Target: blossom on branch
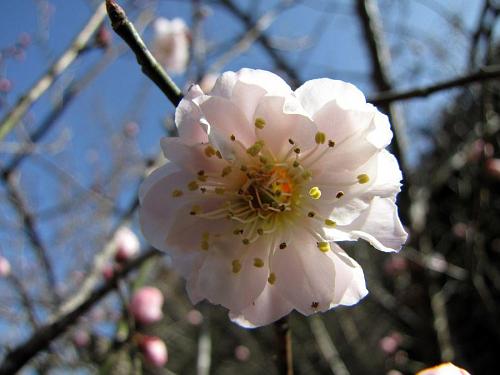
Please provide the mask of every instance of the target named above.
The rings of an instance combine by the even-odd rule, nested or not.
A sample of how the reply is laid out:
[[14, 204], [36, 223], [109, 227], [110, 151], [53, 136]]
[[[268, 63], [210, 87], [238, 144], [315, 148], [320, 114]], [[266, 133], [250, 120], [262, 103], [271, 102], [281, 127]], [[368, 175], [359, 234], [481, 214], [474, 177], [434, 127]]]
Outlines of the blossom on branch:
[[130, 309], [135, 320], [142, 324], [148, 324], [155, 323], [163, 318], [162, 308], [164, 301], [163, 295], [159, 289], [154, 287], [150, 287], [143, 287], [137, 290], [132, 297], [130, 304]]
[[230, 309], [230, 319], [243, 326], [250, 327], [266, 325], [295, 310], [307, 315], [328, 310], [339, 305], [353, 305], [367, 294], [362, 268], [336, 242], [365, 239], [380, 251], [397, 252], [408, 237], [399, 219], [395, 202], [402, 177], [397, 161], [385, 148], [390, 143], [392, 135], [388, 118], [370, 104], [356, 87], [348, 83], [327, 79], [310, 80], [294, 91], [276, 74], [260, 70], [243, 69], [238, 72], [225, 72], [217, 81], [209, 96], [193, 85], [178, 107], [175, 118], [179, 133], [179, 138], [164, 138], [161, 142], [164, 154], [170, 162], [152, 173], [143, 183], [140, 193], [140, 221], [145, 238], [156, 248], [167, 251], [172, 257], [172, 264], [187, 280], [187, 291], [193, 304], [205, 299]]
[[189, 29], [183, 20], [179, 18], [175, 18], [171, 20], [161, 17], [156, 19], [153, 26], [154, 30], [154, 40], [153, 53], [159, 62], [169, 73], [176, 74], [181, 74], [185, 71], [189, 58]]

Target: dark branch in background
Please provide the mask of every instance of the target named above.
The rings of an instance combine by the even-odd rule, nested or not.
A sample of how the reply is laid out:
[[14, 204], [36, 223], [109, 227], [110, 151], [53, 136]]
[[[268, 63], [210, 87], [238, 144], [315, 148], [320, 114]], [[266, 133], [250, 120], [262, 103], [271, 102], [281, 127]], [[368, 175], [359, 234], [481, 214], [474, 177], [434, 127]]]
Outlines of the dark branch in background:
[[434, 93], [445, 90], [491, 79], [496, 79], [500, 78], [500, 65], [493, 65], [489, 66], [486, 66], [471, 74], [460, 76], [455, 78], [430, 85], [412, 89], [399, 91], [395, 90], [378, 93], [367, 99], [370, 103], [377, 105], [386, 105], [391, 102], [429, 96]]
[[289, 315], [281, 318], [274, 323], [276, 333], [277, 341], [277, 355], [276, 357], [278, 373], [281, 375], [293, 375], [293, 362], [292, 343], [290, 326], [289, 321]]
[[35, 221], [31, 213], [30, 213], [24, 200], [11, 178], [4, 179], [8, 198], [17, 212], [21, 222], [23, 224], [25, 233], [29, 240], [44, 271], [46, 277], [48, 294], [50, 294], [52, 303], [56, 304], [60, 302], [59, 297], [56, 292], [56, 283], [54, 271], [48, 255], [48, 253], [35, 226]]
[[85, 50], [89, 41], [103, 21], [105, 17], [105, 9], [103, 4], [99, 7], [82, 30], [73, 41], [68, 49], [63, 54], [49, 69], [43, 76], [33, 87], [29, 89], [27, 93], [21, 97], [12, 109], [0, 122], [0, 141], [18, 124], [34, 102], [38, 100], [43, 93], [49, 88], [60, 74]]
[[127, 43], [134, 53], [143, 73], [153, 81], [167, 97], [174, 106], [177, 106], [183, 97], [181, 91], [171, 79], [151, 53], [146, 46], [132, 23], [128, 19], [124, 10], [117, 4], [115, 0], [106, 0], [106, 7], [114, 31]]
[[40, 328], [29, 339], [12, 350], [7, 354], [0, 368], [0, 375], [10, 375], [15, 373], [19, 370], [36, 355], [47, 348], [51, 342], [60, 336], [96, 303], [98, 302], [110, 292], [116, 288], [117, 281], [128, 275], [132, 271], [140, 267], [145, 261], [163, 254], [153, 248], [129, 263], [119, 272], [117, 272], [111, 280], [95, 290], [86, 300], [69, 312], [57, 320]]
[[[357, 9], [361, 23], [363, 33], [369, 50], [370, 58], [372, 65], [372, 72], [374, 83], [380, 91], [391, 91], [393, 87], [390, 77], [390, 57], [388, 48], [384, 40], [378, 7], [374, 0], [357, 0]], [[399, 162], [404, 175], [406, 182], [399, 197], [401, 210], [400, 210], [403, 221], [408, 222], [408, 210], [410, 202], [408, 192], [408, 186], [409, 170], [406, 155], [406, 136], [404, 120], [397, 107], [391, 103], [383, 106], [383, 110], [387, 112], [390, 118], [395, 135], [393, 139], [393, 151]]]
[[[290, 79], [292, 88], [298, 87], [301, 81], [295, 69], [291, 66], [288, 63], [273, 47], [270, 39], [264, 32], [257, 36], [257, 40], [264, 48], [275, 63], [277, 68], [285, 72]], [[252, 30], [257, 27], [256, 23], [249, 14], [246, 13], [241, 9], [231, 0], [219, 0], [221, 5], [222, 5], [243, 22], [247, 30]]]
[[[497, 15], [498, 17], [498, 10], [491, 0], [485, 0], [480, 16], [478, 20], [477, 26], [472, 38], [469, 54], [469, 68], [473, 68], [476, 64], [477, 53], [479, 48], [479, 44], [483, 35], [487, 39], [491, 39], [491, 38]], [[494, 17], [492, 21], [487, 25], [488, 17], [489, 13], [493, 13]], [[479, 65], [486, 63], [483, 61]]]

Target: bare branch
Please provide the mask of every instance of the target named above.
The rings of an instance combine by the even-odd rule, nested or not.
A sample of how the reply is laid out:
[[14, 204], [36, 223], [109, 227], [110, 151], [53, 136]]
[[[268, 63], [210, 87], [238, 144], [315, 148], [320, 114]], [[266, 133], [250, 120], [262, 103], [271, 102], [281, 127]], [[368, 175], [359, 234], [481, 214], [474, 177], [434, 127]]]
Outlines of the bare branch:
[[150, 78], [167, 97], [174, 106], [178, 105], [182, 98], [181, 91], [164, 70], [148, 49], [132, 23], [128, 19], [124, 10], [117, 4], [115, 0], [106, 0], [106, 8], [114, 31], [127, 43], [134, 53], [141, 68], [144, 74]]
[[103, 21], [106, 14], [104, 4], [101, 4], [85, 26], [70, 45], [69, 49], [65, 51], [61, 57], [55, 62], [43, 76], [26, 94], [21, 97], [13, 108], [0, 122], [0, 141], [18, 124], [34, 102], [52, 85], [55, 80], [85, 49], [90, 39]]

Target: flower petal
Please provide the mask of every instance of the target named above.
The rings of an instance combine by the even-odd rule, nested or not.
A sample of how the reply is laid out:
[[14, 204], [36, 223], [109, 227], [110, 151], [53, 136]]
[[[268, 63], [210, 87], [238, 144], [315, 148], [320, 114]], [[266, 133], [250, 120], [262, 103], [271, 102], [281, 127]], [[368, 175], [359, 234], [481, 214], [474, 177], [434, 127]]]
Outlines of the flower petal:
[[229, 316], [232, 321], [245, 328], [252, 328], [267, 325], [290, 313], [293, 308], [293, 306], [283, 298], [280, 295], [276, 288], [268, 283], [256, 300], [239, 312], [230, 311]]
[[315, 239], [307, 232], [300, 228], [294, 228], [294, 239], [285, 249], [277, 249], [272, 258], [271, 270], [276, 274], [275, 286], [280, 294], [296, 309], [304, 315], [309, 315], [317, 311], [327, 311], [334, 300], [335, 292], [335, 265], [331, 258], [323, 252], [319, 250]]
[[344, 110], [357, 109], [363, 107], [366, 103], [363, 93], [352, 84], [337, 80], [324, 78], [311, 80], [306, 82], [295, 91], [297, 97], [307, 112], [312, 116], [316, 114], [324, 105], [332, 101], [336, 101], [339, 106]]
[[198, 143], [204, 143], [208, 142], [208, 136], [205, 129], [201, 126], [200, 121], [202, 117], [202, 113], [198, 106], [191, 100], [203, 94], [197, 85], [193, 85], [188, 91], [186, 95], [177, 106], [175, 114], [175, 122], [178, 128], [179, 136], [183, 143], [190, 145]]
[[315, 145], [315, 141], [316, 127], [312, 121], [303, 115], [297, 114], [285, 114], [282, 109], [286, 98], [273, 96], [267, 96], [262, 98], [255, 112], [253, 123], [258, 119], [266, 122], [262, 129], [255, 128], [255, 132], [257, 137], [264, 140], [266, 147], [270, 149], [275, 156], [285, 155], [291, 146], [287, 139], [294, 139], [295, 145], [306, 151]]
[[398, 209], [393, 198], [381, 198], [376, 196], [371, 201], [369, 206], [357, 219], [347, 226], [341, 229], [349, 232], [356, 237], [364, 239], [369, 242], [373, 246], [379, 250], [389, 252], [398, 251], [405, 242], [407, 238], [407, 234], [404, 229], [398, 216]]

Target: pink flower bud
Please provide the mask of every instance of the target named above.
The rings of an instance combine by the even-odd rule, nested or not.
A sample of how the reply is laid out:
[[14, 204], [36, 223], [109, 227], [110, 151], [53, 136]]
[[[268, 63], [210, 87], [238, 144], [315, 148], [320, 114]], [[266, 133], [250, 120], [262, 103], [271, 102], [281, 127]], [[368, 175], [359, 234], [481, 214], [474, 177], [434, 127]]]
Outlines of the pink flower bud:
[[134, 232], [132, 232], [129, 228], [125, 227], [121, 227], [116, 233], [114, 238], [116, 249], [115, 260], [118, 262], [125, 262], [136, 256], [140, 248], [140, 244], [138, 239]]
[[90, 336], [88, 332], [87, 331], [82, 329], [78, 329], [73, 335], [72, 340], [76, 347], [80, 348], [84, 348], [85, 347], [89, 344], [90, 340]]
[[387, 275], [392, 276], [396, 276], [404, 272], [408, 269], [408, 263], [407, 259], [399, 255], [392, 255], [391, 258], [386, 261], [384, 265], [384, 270]]
[[443, 363], [443, 364], [422, 370], [415, 375], [470, 375], [470, 373], [463, 369], [456, 366], [451, 363]]
[[5, 93], [10, 91], [12, 86], [11, 81], [5, 78], [0, 78], [0, 92], [5, 92]]
[[236, 359], [242, 362], [243, 362], [247, 361], [250, 357], [250, 355], [251, 353], [249, 348], [243, 345], [240, 345], [236, 347], [234, 353]]
[[398, 350], [402, 340], [402, 338], [400, 334], [396, 332], [394, 332], [384, 337], [379, 341], [379, 346], [382, 351], [386, 354], [391, 355], [389, 354], [393, 354]]
[[114, 270], [113, 265], [109, 264], [107, 264], [103, 267], [102, 271], [102, 275], [106, 281], [108, 281], [112, 279], [114, 274]]
[[107, 48], [111, 45], [112, 39], [112, 35], [108, 29], [104, 26], [101, 26], [98, 30], [95, 37], [95, 41], [97, 46], [101, 48]]
[[485, 164], [485, 168], [488, 175], [497, 179], [500, 179], [500, 159], [496, 158], [490, 158], [486, 160]]
[[145, 360], [152, 365], [156, 367], [162, 367], [167, 363], [168, 359], [168, 354], [166, 346], [164, 342], [160, 338], [152, 336], [143, 336], [139, 344], [139, 347], [143, 355]]
[[203, 321], [203, 315], [198, 310], [194, 309], [192, 309], [186, 314], [186, 318], [189, 323], [195, 326], [196, 326], [200, 325]]
[[18, 40], [20, 45], [25, 48], [31, 44], [31, 38], [30, 34], [24, 32], [19, 35], [19, 39]]
[[11, 266], [8, 260], [5, 258], [1, 256], [0, 257], [0, 277], [6, 277], [10, 275], [11, 270]]
[[161, 320], [163, 316], [162, 307], [164, 300], [163, 296], [160, 290], [154, 287], [143, 287], [136, 291], [132, 297], [130, 305], [130, 309], [136, 321], [143, 324], [150, 324]]

